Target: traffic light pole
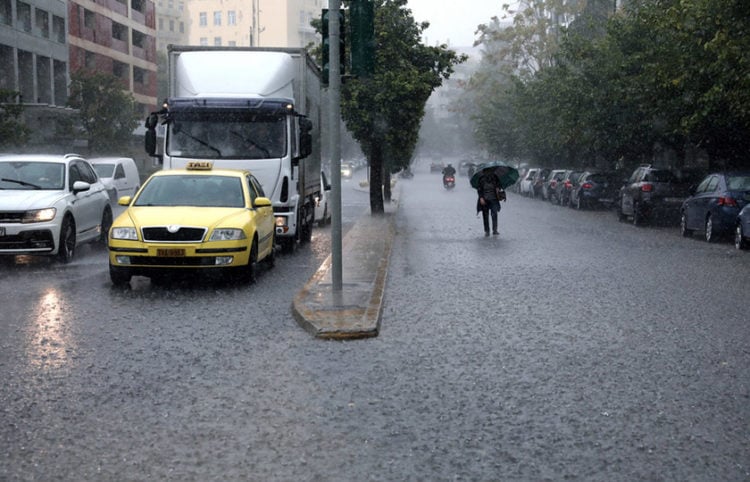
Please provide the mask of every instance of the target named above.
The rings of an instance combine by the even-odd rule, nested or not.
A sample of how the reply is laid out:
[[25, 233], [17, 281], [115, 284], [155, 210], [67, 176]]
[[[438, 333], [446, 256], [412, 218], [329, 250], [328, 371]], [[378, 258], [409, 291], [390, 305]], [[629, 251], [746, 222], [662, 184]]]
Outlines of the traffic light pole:
[[341, 141], [340, 130], [341, 116], [340, 99], [341, 89], [340, 40], [339, 15], [341, 0], [329, 0], [328, 30], [330, 39], [329, 46], [329, 87], [330, 141], [332, 192], [332, 225], [331, 248], [332, 263], [331, 272], [333, 293], [340, 295], [343, 289], [342, 274], [342, 240], [341, 177]]

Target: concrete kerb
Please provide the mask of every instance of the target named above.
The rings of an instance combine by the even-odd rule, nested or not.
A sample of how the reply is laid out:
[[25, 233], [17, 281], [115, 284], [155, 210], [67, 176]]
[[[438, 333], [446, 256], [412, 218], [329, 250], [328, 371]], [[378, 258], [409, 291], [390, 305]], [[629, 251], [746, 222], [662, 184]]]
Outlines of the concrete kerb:
[[332, 259], [331, 254], [293, 299], [292, 309], [296, 320], [306, 330], [319, 339], [350, 339], [374, 337], [379, 333], [383, 299], [386, 284], [392, 244], [395, 233], [394, 223], [399, 201], [395, 198], [385, 205], [385, 213], [381, 216], [372, 216], [369, 212], [362, 216], [349, 231], [342, 241], [342, 291], [333, 290], [331, 275]]

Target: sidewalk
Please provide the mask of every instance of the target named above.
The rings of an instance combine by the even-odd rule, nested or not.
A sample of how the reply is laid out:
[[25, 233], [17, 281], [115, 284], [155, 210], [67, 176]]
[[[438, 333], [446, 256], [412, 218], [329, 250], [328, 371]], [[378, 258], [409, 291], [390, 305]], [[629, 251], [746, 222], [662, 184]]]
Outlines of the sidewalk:
[[369, 211], [361, 217], [349, 231], [342, 241], [342, 288], [340, 292], [333, 290], [331, 277], [332, 259], [331, 254], [294, 298], [292, 307], [295, 318], [301, 326], [318, 338], [331, 339], [347, 339], [373, 337], [378, 335], [382, 310], [382, 304], [394, 231], [394, 223], [398, 204], [397, 193], [394, 189], [394, 199], [389, 203], [385, 203], [385, 214], [381, 216], [372, 216]]

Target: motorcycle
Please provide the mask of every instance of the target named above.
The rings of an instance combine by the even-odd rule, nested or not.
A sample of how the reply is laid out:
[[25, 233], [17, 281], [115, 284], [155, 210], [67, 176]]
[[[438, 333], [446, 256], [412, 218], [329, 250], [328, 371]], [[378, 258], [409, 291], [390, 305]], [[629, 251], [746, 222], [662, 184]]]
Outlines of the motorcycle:
[[453, 175], [444, 175], [443, 178], [443, 185], [445, 189], [449, 190], [454, 188], [455, 186], [455, 176]]

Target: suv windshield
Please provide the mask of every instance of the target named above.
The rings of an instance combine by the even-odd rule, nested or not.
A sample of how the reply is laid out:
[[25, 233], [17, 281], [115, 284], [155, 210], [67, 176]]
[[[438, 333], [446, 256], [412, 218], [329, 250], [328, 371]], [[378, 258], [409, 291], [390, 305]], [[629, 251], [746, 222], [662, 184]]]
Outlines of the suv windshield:
[[0, 189], [5, 189], [26, 190], [30, 189], [53, 190], [62, 190], [64, 187], [64, 171], [65, 165], [60, 163], [44, 162], [0, 162]]

